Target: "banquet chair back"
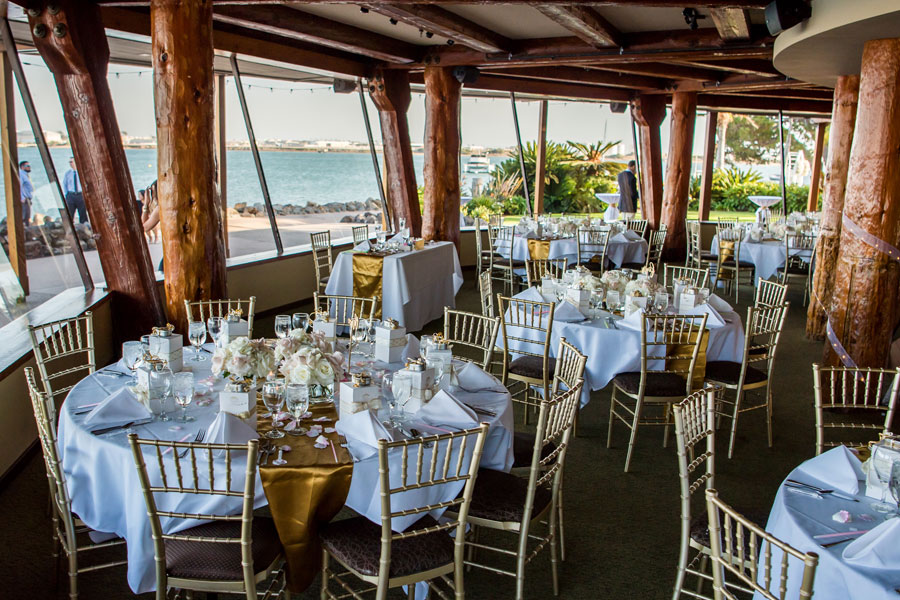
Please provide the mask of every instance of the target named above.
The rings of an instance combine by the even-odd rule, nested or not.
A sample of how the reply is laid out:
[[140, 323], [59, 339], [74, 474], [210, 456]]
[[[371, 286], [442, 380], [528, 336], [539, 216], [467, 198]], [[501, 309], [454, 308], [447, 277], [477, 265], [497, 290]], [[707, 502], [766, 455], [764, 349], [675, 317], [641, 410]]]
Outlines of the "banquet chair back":
[[330, 295], [314, 292], [314, 305], [317, 311], [327, 312], [334, 319], [337, 327], [349, 327], [353, 317], [371, 322], [374, 314], [376, 299], [337, 295]]
[[[258, 440], [254, 439], [244, 444], [200, 443], [138, 438], [137, 434], [129, 433], [128, 438], [149, 517], [155, 557], [157, 600], [166, 600], [168, 588], [241, 594], [249, 600], [257, 599], [257, 584], [267, 579], [274, 573], [280, 573], [270, 583], [264, 598], [277, 598], [284, 585], [280, 570], [284, 560], [283, 550], [271, 519], [253, 516], [257, 474]], [[172, 506], [175, 495], [241, 500], [241, 514], [221, 514], [209, 511], [190, 514], [160, 508]], [[211, 522], [168, 534], [162, 526], [162, 519], [187, 519]], [[254, 554], [265, 557], [264, 564], [255, 564]], [[145, 455], [154, 466], [152, 479]]]
[[660, 272], [663, 249], [667, 235], [667, 225], [661, 224], [658, 230], [651, 231], [649, 244], [645, 266], [653, 265], [656, 273]]
[[318, 292], [324, 292], [331, 274], [333, 267], [333, 260], [331, 238], [330, 231], [311, 233], [311, 242], [312, 256], [314, 264]]
[[804, 283], [804, 306], [808, 298], [808, 285], [811, 272], [811, 266], [814, 260], [814, 253], [817, 239], [815, 235], [805, 233], [785, 234], [785, 263], [776, 270], [781, 284], [789, 285], [791, 280], [797, 278], [802, 279]]
[[[490, 366], [499, 328], [500, 317], [489, 317], [445, 307], [444, 312], [444, 323], [443, 334], [444, 340], [454, 346], [454, 357], [473, 362], [479, 365], [486, 371]], [[457, 345], [472, 349], [480, 353], [478, 360], [473, 361], [467, 356], [459, 355], [455, 352]]]
[[[811, 552], [803, 553], [770, 534], [720, 500], [716, 489], [707, 489], [706, 493], [714, 587], [714, 600], [734, 600], [738, 598], [726, 585], [726, 578], [748, 588], [758, 596], [772, 600], [805, 599], [812, 598], [815, 577], [819, 555]], [[788, 576], [791, 562], [802, 561], [801, 581], [796, 595], [787, 596]], [[772, 557], [780, 557], [776, 564]]]
[[665, 286], [672, 287], [675, 279], [687, 279], [692, 287], [704, 288], [709, 286], [709, 268], [702, 268], [688, 267], [667, 264], [665, 270]]
[[752, 283], [752, 278], [755, 268], [753, 264], [741, 261], [740, 255], [742, 236], [741, 230], [737, 228], [737, 221], [718, 221], [716, 239], [718, 247], [716, 258], [716, 286], [722, 283], [726, 293], [730, 287], [733, 291], [735, 302], [739, 301], [741, 274], [748, 274], [747, 283]]
[[701, 250], [700, 243], [700, 225], [699, 221], [694, 221], [685, 219], [686, 243], [686, 257], [685, 266], [697, 268], [701, 266], [700, 254]]
[[554, 259], [530, 259], [526, 260], [526, 266], [527, 286], [532, 287], [541, 284], [542, 277], [547, 276], [557, 279], [561, 279], [566, 269], [567, 260], [564, 258], [558, 258]]
[[558, 348], [556, 359], [556, 366], [551, 391], [551, 396], [555, 396], [561, 392], [572, 388], [583, 380], [587, 357], [583, 354], [572, 344], [562, 337]]
[[504, 221], [504, 217], [503, 213], [493, 213], [489, 215], [489, 223], [490, 227], [494, 228], [498, 228], [503, 226]]
[[479, 274], [479, 287], [482, 312], [483, 316], [492, 317], [495, 315], [493, 298], [493, 290], [491, 273], [488, 271], [484, 271]]
[[246, 317], [248, 325], [248, 337], [252, 339], [256, 297], [251, 295], [248, 299], [231, 299], [192, 301], [185, 300], [186, 313], [190, 321], [206, 322], [209, 317], [219, 317], [226, 318], [232, 310], [241, 310], [242, 317]]
[[[540, 407], [542, 399], [550, 397], [550, 384], [556, 368], [556, 360], [550, 357], [551, 334], [555, 304], [507, 297], [498, 294], [498, 302], [497, 306], [501, 320], [503, 346], [502, 383], [509, 388], [515, 382], [522, 384], [523, 389], [513, 394], [513, 401], [526, 405], [525, 418], [527, 423], [529, 407]], [[538, 387], [543, 395], [537, 395], [531, 388]]]
[[490, 256], [485, 254], [485, 253], [482, 235], [483, 228], [482, 227], [483, 221], [479, 218], [475, 216], [474, 223], [474, 233], [476, 248], [476, 272], [480, 275], [484, 269], [485, 260], [490, 261]]
[[62, 464], [58, 445], [57, 432], [54, 418], [52, 397], [39, 389], [31, 367], [26, 367], [24, 371], [32, 405], [47, 476], [51, 502], [53, 550], [55, 556], [60, 548], [68, 561], [69, 596], [70, 600], [76, 600], [78, 596], [77, 577], [79, 573], [128, 564], [126, 559], [100, 564], [79, 567], [79, 552], [121, 545], [126, 542], [119, 538], [95, 544], [90, 542], [78, 545], [78, 535], [87, 534], [89, 530], [73, 515], [66, 477]]
[[49, 409], [51, 421], [55, 424], [58, 405], [76, 383], [96, 369], [92, 313], [88, 311], [81, 316], [28, 327], [34, 354], [44, 392], [50, 401]]
[[[826, 448], [841, 445], [852, 447], [866, 447], [869, 441], [878, 439], [878, 433], [890, 434], [896, 405], [900, 391], [900, 368], [888, 369], [853, 367], [823, 367], [815, 363], [812, 367], [813, 371], [816, 420], [816, 455], [821, 454]], [[826, 433], [841, 429], [848, 435], [853, 434], [856, 439], [840, 441], [826, 438]]]
[[352, 232], [354, 247], [366, 241], [368, 241], [369, 237], [368, 230], [368, 225], [361, 225], [352, 227]]
[[637, 233], [642, 237], [644, 237], [648, 224], [647, 220], [632, 219], [625, 221], [626, 228]]
[[513, 260], [513, 253], [515, 234], [515, 228], [511, 226], [497, 227], [492, 246], [494, 253], [490, 255], [490, 270], [494, 279], [503, 282], [505, 291], [510, 294], [514, 293], [514, 284], [519, 277], [514, 271], [525, 268], [525, 262]]
[[[322, 531], [323, 557], [321, 598], [347, 598], [344, 594], [335, 594], [329, 587], [333, 580], [344, 592], [350, 588], [347, 579], [351, 576], [374, 586], [364, 590], [357, 590], [351, 597], [361, 598], [360, 593], [374, 593], [377, 600], [386, 599], [390, 589], [422, 581], [439, 579], [456, 591], [456, 598], [464, 598], [464, 553], [468, 514], [488, 425], [483, 423], [479, 427], [452, 433], [394, 441], [378, 440], [379, 481], [381, 504], [381, 526], [373, 527], [365, 517], [333, 522]], [[453, 500], [410, 506], [415, 500], [400, 497], [414, 493], [420, 498], [427, 498], [431, 488], [463, 484], [462, 492]], [[421, 519], [399, 534], [392, 527], [393, 519], [421, 514]], [[444, 518], [439, 523], [426, 514], [444, 508]], [[433, 558], [443, 556], [446, 547], [452, 547], [452, 558], [445, 562]], [[378, 566], [375, 573], [364, 573], [361, 563]], [[332, 559], [347, 570], [339, 574], [329, 565]], [[392, 568], [395, 559], [401, 566]]]
[[584, 266], [592, 271], [601, 272], [605, 271], [606, 257], [610, 235], [610, 229], [589, 228], [587, 229], [579, 228], [577, 232], [577, 263]]
[[776, 281], [764, 279], [760, 277], [757, 281], [757, 287], [754, 302], [755, 307], [775, 306], [784, 304], [787, 290], [787, 286]]

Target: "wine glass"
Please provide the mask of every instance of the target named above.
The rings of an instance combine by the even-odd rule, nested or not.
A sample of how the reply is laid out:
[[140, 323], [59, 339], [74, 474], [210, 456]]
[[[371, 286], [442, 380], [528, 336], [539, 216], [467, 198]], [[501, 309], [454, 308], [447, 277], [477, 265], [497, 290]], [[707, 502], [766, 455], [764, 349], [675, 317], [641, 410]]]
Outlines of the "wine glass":
[[608, 290], [606, 297], [606, 301], [608, 310], [612, 312], [618, 310], [621, 304], [620, 293], [616, 290]]
[[292, 320], [290, 315], [282, 315], [275, 315], [275, 333], [278, 338], [282, 339], [287, 337], [290, 333]]
[[889, 486], [894, 464], [893, 459], [893, 452], [887, 447], [879, 444], [872, 447], [871, 464], [882, 487], [881, 498], [880, 502], [871, 504], [871, 508], [877, 512], [882, 513], [888, 513], [893, 511], [894, 507], [886, 503], [886, 496]]
[[377, 321], [373, 319], [368, 322], [368, 326], [366, 329], [366, 341], [369, 345], [369, 352], [367, 356], [374, 359], [375, 351], [376, 329]]
[[222, 317], [209, 317], [207, 320], [207, 328], [215, 343], [216, 347], [220, 347], [220, 339], [223, 332], [224, 320]]
[[654, 297], [654, 305], [656, 309], [659, 314], [664, 314], [668, 308], [669, 302], [669, 297], [668, 293], [664, 292], [657, 292]]
[[300, 426], [300, 421], [309, 408], [309, 390], [307, 385], [299, 384], [289, 384], [285, 386], [285, 397], [286, 407], [293, 417], [295, 421], [294, 429], [290, 433], [291, 435], [298, 436], [305, 434], [308, 430]]
[[392, 391], [395, 401], [401, 412], [401, 421], [404, 417], [403, 414], [405, 406], [409, 401], [411, 393], [411, 382], [409, 378], [405, 376], [398, 377], [394, 376], [392, 379]]
[[309, 313], [299, 312], [297, 313], [293, 313], [292, 318], [292, 327], [295, 329], [300, 329], [306, 332], [309, 320]]
[[132, 373], [132, 383], [137, 384], [136, 375], [136, 370], [137, 364], [143, 356], [143, 347], [141, 342], [137, 341], [127, 341], [123, 343], [122, 348], [123, 361], [125, 365]]
[[185, 423], [196, 420], [194, 418], [187, 416], [186, 411], [193, 398], [194, 390], [194, 376], [192, 372], [178, 372], [173, 378], [172, 389], [176, 403], [181, 407], [182, 411], [180, 422]]
[[389, 425], [394, 428], [396, 424], [396, 410], [397, 406], [396, 399], [393, 392], [393, 382], [394, 374], [389, 372], [385, 372], [382, 378], [381, 388], [382, 396], [389, 407]]
[[270, 439], [276, 439], [283, 438], [285, 434], [277, 428], [282, 427], [278, 419], [278, 413], [284, 404], [285, 396], [285, 387], [283, 381], [273, 380], [264, 382], [262, 397], [265, 406], [272, 414], [272, 429], [264, 435]]
[[156, 420], [163, 421], [171, 420], [166, 411], [167, 401], [172, 392], [172, 371], [167, 367], [151, 370], [149, 374], [149, 392], [151, 400], [157, 400], [159, 403], [159, 413]]
[[892, 463], [889, 484], [889, 489], [892, 497], [896, 505], [897, 505], [893, 513], [889, 514], [886, 518], [890, 519], [891, 518], [900, 517], [900, 461], [896, 461]]
[[368, 322], [364, 319], [360, 319], [357, 324], [357, 325], [351, 332], [351, 341], [358, 351], [360, 345], [366, 338], [366, 331], [368, 327]]
[[201, 347], [207, 337], [207, 333], [206, 324], [201, 321], [191, 321], [189, 324], [188, 334], [190, 343], [195, 348], [195, 362], [200, 362], [205, 360], [201, 352]]

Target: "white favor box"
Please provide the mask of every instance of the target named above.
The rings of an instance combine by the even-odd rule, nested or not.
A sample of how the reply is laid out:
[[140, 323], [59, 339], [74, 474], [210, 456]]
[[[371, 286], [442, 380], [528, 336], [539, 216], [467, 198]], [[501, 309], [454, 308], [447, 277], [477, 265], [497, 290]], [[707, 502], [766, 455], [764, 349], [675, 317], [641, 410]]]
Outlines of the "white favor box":
[[699, 299], [699, 295], [691, 292], [681, 292], [679, 300], [679, 310], [690, 309], [694, 308], [697, 304]]
[[329, 321], [313, 320], [313, 332], [318, 332], [324, 335], [325, 340], [333, 344], [336, 342], [336, 323], [333, 321]]
[[219, 408], [220, 412], [227, 412], [242, 417], [254, 411], [256, 407], [257, 392], [254, 387], [248, 391], [221, 391], [219, 394]]
[[378, 407], [380, 403], [380, 387], [372, 385], [355, 387], [351, 382], [341, 382], [339, 388], [339, 414], [341, 418], [347, 415]]
[[636, 310], [641, 309], [647, 309], [648, 297], [644, 296], [638, 297], [631, 295], [627, 295], [625, 303], [625, 315], [630, 314]]
[[145, 389], [149, 389], [149, 377], [150, 369], [149, 365], [145, 364], [140, 364], [135, 371], [136, 375], [137, 384]]
[[589, 308], [590, 304], [591, 290], [572, 288], [568, 288], [566, 292], [566, 299], [580, 310]]
[[401, 338], [376, 338], [375, 345], [375, 360], [390, 363], [402, 362], [402, 355], [407, 342], [405, 335]]
[[170, 370], [174, 373], [179, 372], [183, 370], [183, 349], [180, 348], [170, 353], [163, 353], [155, 354], [158, 358], [166, 362]]
[[222, 345], [226, 345], [238, 337], [249, 337], [249, 326], [247, 321], [243, 319], [236, 321], [229, 321], [224, 318], [220, 339]]
[[160, 356], [164, 354], [171, 354], [183, 348], [183, 336], [179, 334], [173, 334], [168, 336], [161, 336], [153, 335], [149, 336], [149, 349], [151, 354], [155, 356]]

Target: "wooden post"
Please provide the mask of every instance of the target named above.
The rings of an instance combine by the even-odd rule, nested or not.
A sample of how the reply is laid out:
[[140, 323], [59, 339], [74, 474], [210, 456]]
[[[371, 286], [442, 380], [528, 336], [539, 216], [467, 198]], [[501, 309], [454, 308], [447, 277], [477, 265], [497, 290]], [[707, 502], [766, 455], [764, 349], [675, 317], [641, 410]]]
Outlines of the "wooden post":
[[217, 173], [217, 183], [220, 200], [222, 224], [222, 235], [226, 257], [230, 256], [228, 232], [227, 175], [227, 149], [226, 126], [226, 76], [220, 73], [216, 76], [215, 93], [216, 97], [215, 106], [215, 117], [216, 127], [215, 134]]
[[[850, 158], [850, 167], [844, 206], [844, 217], [850, 221], [842, 227], [831, 305], [832, 326], [837, 338], [860, 367], [884, 367], [888, 355], [898, 302], [898, 284], [900, 280], [898, 261], [868, 244], [848, 227], [851, 221], [865, 233], [894, 246], [900, 244], [900, 171], [896, 163], [900, 146], [900, 39], [880, 39], [867, 41], [862, 54], [858, 112]], [[830, 344], [826, 344], [826, 364], [837, 364], [840, 359]]]
[[827, 123], [821, 122], [817, 124], [816, 138], [809, 190], [807, 211], [814, 212], [818, 210], [818, 199], [822, 169], [822, 160], [823, 156], [825, 132]]
[[540, 106], [538, 140], [536, 146], [535, 160], [536, 158], [534, 193], [534, 208], [533, 215], [539, 215], [544, 213], [544, 202], [546, 171], [546, 157], [547, 143], [546, 139], [548, 108], [548, 100], [542, 100]]
[[711, 206], [711, 193], [715, 159], [716, 157], [716, 137], [718, 116], [718, 112], [714, 111], [708, 111], [707, 116], [704, 143], [704, 157], [702, 171], [700, 188], [698, 220], [703, 221], [708, 220]]
[[834, 93], [832, 120], [829, 143], [829, 153], [825, 175], [823, 203], [816, 249], [816, 267], [813, 275], [812, 292], [809, 302], [806, 330], [807, 338], [823, 340], [826, 334], [826, 317], [823, 304], [831, 301], [840, 238], [841, 224], [859, 96], [859, 75], [846, 75], [838, 78]]
[[36, 46], [54, 76], [83, 190], [86, 205], [108, 289], [114, 293], [112, 307], [117, 340], [135, 339], [163, 321], [164, 317], [153, 268], [141, 225], [132, 183], [107, 80], [109, 50], [98, 7], [73, 0], [61, 0], [55, 3], [56, 10], [44, 9], [29, 18]]
[[407, 71], [393, 70], [386, 70], [378, 73], [369, 83], [370, 95], [379, 112], [384, 151], [386, 185], [394, 231], [398, 228], [399, 218], [404, 217], [411, 234], [415, 236], [421, 236], [422, 218], [418, 197], [409, 132], [408, 122], [406, 114], [411, 101], [409, 78]]
[[648, 220], [650, 229], [659, 229], [662, 206], [662, 170], [660, 126], [665, 116], [666, 100], [664, 95], [644, 95], [636, 97], [632, 105], [632, 114], [639, 131], [641, 190], [641, 211], [643, 218]]
[[13, 78], [8, 56], [4, 52], [0, 54], [0, 139], [3, 155], [2, 163], [5, 191], [7, 223], [8, 258], [25, 295], [29, 295], [29, 290], [25, 249], [24, 224], [22, 216], [21, 195], [19, 178]]
[[461, 84], [454, 76], [452, 67], [427, 66], [424, 73], [426, 100], [424, 187], [424, 208], [422, 236], [427, 240], [453, 241], [458, 247], [460, 230], [460, 186], [459, 161], [460, 139], [459, 115]]
[[664, 253], [668, 259], [684, 258], [685, 249], [685, 220], [688, 209], [694, 132], [696, 116], [697, 96], [696, 92], [677, 92], [673, 94], [671, 115], [670, 138], [662, 214], [662, 222], [667, 225], [668, 231], [665, 241]]
[[215, 169], [212, 20], [212, 2], [208, 0], [185, 2], [178, 0], [151, 0], [151, 25], [158, 149], [158, 171], [161, 230], [164, 250], [166, 303], [169, 318], [182, 332], [186, 326], [184, 300], [221, 299], [225, 294], [226, 276], [220, 205], [216, 192]]

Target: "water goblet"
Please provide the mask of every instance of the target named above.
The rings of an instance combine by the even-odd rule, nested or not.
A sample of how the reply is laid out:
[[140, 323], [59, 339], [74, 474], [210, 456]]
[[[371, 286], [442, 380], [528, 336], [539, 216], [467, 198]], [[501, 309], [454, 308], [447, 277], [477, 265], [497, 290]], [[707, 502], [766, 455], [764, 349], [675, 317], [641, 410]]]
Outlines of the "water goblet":
[[263, 402], [266, 407], [272, 414], [272, 429], [264, 435], [270, 439], [279, 439], [284, 437], [284, 432], [279, 430], [281, 424], [278, 418], [278, 414], [284, 403], [285, 397], [285, 387], [282, 381], [272, 380], [264, 382], [262, 396]]
[[892, 497], [896, 505], [895, 510], [886, 517], [887, 519], [900, 517], [900, 461], [896, 461], [892, 463], [889, 481], [889, 489]]
[[877, 512], [882, 513], [888, 513], [893, 511], [894, 507], [886, 503], [886, 496], [890, 483], [894, 462], [894, 453], [886, 446], [879, 444], [872, 447], [871, 464], [882, 487], [881, 498], [880, 502], [871, 504], [871, 508]]
[[220, 340], [223, 332], [224, 324], [224, 319], [221, 317], [209, 317], [207, 320], [207, 328], [210, 335], [213, 339], [217, 348], [220, 347]]
[[170, 419], [167, 413], [167, 401], [172, 392], [172, 371], [167, 367], [151, 370], [149, 374], [149, 395], [152, 405], [154, 400], [158, 401], [159, 409], [159, 413], [156, 418], [160, 421], [169, 421]]
[[137, 384], [136, 375], [136, 370], [137, 364], [143, 356], [143, 347], [140, 341], [128, 341], [123, 343], [122, 348], [123, 361], [125, 365], [132, 373], [132, 383]]
[[394, 376], [392, 382], [392, 392], [395, 399], [396, 403], [400, 410], [400, 421], [405, 420], [404, 410], [407, 403], [409, 402], [411, 394], [411, 382], [409, 378], [405, 376], [398, 377]]
[[393, 393], [393, 378], [394, 374], [390, 372], [385, 372], [382, 377], [381, 388], [382, 397], [389, 408], [389, 425], [393, 428], [395, 425], [395, 414], [397, 406], [395, 397]]
[[376, 330], [377, 322], [374, 318], [368, 323], [368, 327], [366, 329], [366, 341], [369, 345], [369, 352], [367, 356], [374, 359], [375, 351]]
[[287, 315], [275, 315], [275, 333], [277, 337], [281, 339], [285, 338], [289, 335], [291, 328], [291, 316]]
[[299, 312], [297, 313], [293, 313], [292, 318], [292, 327], [295, 329], [299, 329], [305, 332], [307, 328], [309, 320], [309, 313]]
[[182, 411], [180, 422], [185, 423], [196, 420], [194, 418], [187, 415], [186, 411], [193, 398], [194, 392], [194, 376], [192, 372], [180, 372], [174, 375], [172, 386], [174, 397], [177, 404], [181, 407]]
[[368, 328], [368, 322], [364, 319], [360, 319], [357, 323], [355, 328], [351, 332], [351, 342], [358, 351], [360, 344], [366, 339], [366, 331]]
[[150, 334], [145, 335], [141, 336], [140, 341], [142, 348], [142, 354], [148, 354], [150, 351]]
[[607, 309], [612, 312], [618, 310], [621, 302], [620, 297], [620, 293], [616, 290], [608, 290], [606, 297]]
[[189, 340], [195, 351], [195, 355], [194, 362], [200, 362], [206, 359], [202, 354], [201, 346], [205, 341], [207, 337], [207, 333], [206, 324], [201, 321], [191, 321], [189, 324], [188, 334]]
[[654, 297], [654, 305], [656, 309], [659, 314], [664, 314], [668, 308], [669, 302], [669, 297], [668, 293], [664, 292], [657, 292]]
[[309, 406], [309, 390], [307, 385], [301, 384], [289, 384], [285, 386], [285, 397], [286, 407], [295, 420], [294, 429], [289, 432], [291, 435], [298, 436], [305, 434], [308, 430], [299, 424], [304, 415], [307, 411]]

